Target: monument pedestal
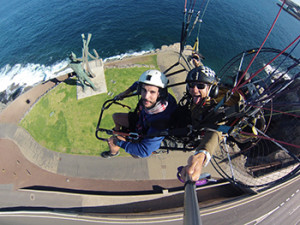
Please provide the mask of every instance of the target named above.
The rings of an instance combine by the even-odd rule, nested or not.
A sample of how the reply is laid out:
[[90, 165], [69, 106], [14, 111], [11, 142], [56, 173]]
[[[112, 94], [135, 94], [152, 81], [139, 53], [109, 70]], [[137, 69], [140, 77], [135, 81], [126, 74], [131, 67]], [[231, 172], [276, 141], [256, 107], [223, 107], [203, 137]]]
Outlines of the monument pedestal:
[[92, 81], [96, 88], [96, 90], [93, 90], [92, 87], [91, 87], [87, 85], [84, 92], [82, 87], [78, 82], [77, 87], [77, 100], [92, 96], [104, 93], [108, 92], [107, 91], [106, 81], [105, 79], [103, 62], [102, 59], [98, 59], [100, 60], [95, 60], [88, 62], [89, 64], [89, 66], [92, 72], [95, 77], [89, 77], [91, 81]]

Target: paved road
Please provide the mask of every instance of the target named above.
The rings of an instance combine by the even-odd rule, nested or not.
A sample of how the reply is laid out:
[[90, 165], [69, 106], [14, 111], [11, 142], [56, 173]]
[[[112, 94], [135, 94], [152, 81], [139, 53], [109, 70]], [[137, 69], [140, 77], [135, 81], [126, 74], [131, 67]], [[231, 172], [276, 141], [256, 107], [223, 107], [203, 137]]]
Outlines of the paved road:
[[[289, 224], [300, 224], [300, 176], [278, 187], [267, 190], [259, 194], [251, 196], [242, 196], [232, 201], [226, 201], [213, 207], [204, 208], [200, 210], [202, 222], [202, 224], [217, 224], [221, 225], [234, 224], [246, 224], [250, 225], [259, 224], [272, 224], [276, 225]], [[150, 214], [125, 214], [127, 215], [101, 214], [92, 216], [92, 213], [88, 216], [75, 213], [71, 210], [67, 213], [63, 213], [46, 211], [36, 211], [32, 210], [28, 211], [0, 212], [0, 224], [20, 224], [24, 225], [49, 224], [73, 225], [78, 224], [134, 224], [138, 225], [147, 224], [167, 225], [171, 224], [178, 225], [183, 225], [183, 210], [174, 212], [174, 210], [159, 212]], [[72, 200], [76, 201], [76, 197]]]
[[298, 177], [275, 188], [267, 190], [259, 194], [236, 201], [231, 202], [228, 204], [224, 204], [218, 208], [210, 210], [204, 210], [202, 213], [202, 218], [203, 224], [247, 224], [251, 225], [258, 224], [276, 224], [280, 225], [287, 224], [300, 224], [300, 175], [298, 172]]

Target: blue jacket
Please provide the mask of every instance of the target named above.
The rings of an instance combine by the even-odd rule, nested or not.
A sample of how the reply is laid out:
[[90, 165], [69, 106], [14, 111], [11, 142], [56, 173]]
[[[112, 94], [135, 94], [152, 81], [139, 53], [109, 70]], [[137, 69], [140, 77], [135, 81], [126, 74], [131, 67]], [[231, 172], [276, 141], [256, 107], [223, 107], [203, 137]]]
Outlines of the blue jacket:
[[162, 141], [163, 141], [164, 137], [147, 137], [147, 136], [155, 134], [162, 131], [166, 130], [166, 128], [162, 129], [152, 125], [155, 121], [165, 121], [163, 122], [169, 121], [172, 114], [175, 110], [177, 106], [176, 101], [172, 95], [168, 94], [168, 99], [167, 97], [168, 104], [167, 108], [163, 112], [155, 114], [147, 114], [143, 108], [139, 115], [140, 124], [142, 125], [144, 134], [146, 137], [141, 140], [141, 141], [137, 143], [122, 141], [119, 142], [119, 146], [124, 149], [128, 153], [140, 157], [147, 157], [151, 155], [155, 151], [159, 149]]

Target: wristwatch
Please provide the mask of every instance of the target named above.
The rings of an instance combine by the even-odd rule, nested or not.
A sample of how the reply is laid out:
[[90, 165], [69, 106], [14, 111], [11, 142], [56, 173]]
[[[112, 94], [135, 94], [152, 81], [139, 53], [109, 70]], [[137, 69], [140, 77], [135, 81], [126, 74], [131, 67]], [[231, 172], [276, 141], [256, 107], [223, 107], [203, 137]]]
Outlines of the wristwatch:
[[205, 155], [205, 159], [203, 165], [203, 167], [206, 167], [210, 161], [211, 160], [211, 156], [209, 152], [205, 150], [197, 150], [194, 155], [196, 155], [200, 153], [204, 153]]
[[117, 138], [116, 144], [114, 144], [120, 147], [121, 143], [121, 142], [122, 141]]

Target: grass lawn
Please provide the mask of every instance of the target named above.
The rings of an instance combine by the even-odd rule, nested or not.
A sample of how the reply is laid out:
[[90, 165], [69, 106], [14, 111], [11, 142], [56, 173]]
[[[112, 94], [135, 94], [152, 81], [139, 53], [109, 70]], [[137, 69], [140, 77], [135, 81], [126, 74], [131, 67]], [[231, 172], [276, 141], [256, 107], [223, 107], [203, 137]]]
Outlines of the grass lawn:
[[[108, 150], [107, 142], [99, 141], [95, 136], [95, 131], [102, 105], [105, 101], [112, 98], [106, 93], [78, 100], [76, 97], [76, 79], [68, 79], [57, 86], [42, 97], [19, 124], [28, 131], [38, 143], [47, 148], [55, 151], [73, 154], [98, 155], [103, 151]], [[149, 67], [133, 67], [120, 69], [114, 68], [105, 70], [106, 83], [108, 91], [115, 95], [127, 89], [134, 81], [138, 80], [139, 76]], [[104, 112], [103, 118], [101, 123], [101, 127], [110, 129], [113, 128], [112, 114], [115, 112], [128, 112], [128, 109], [123, 109], [122, 107], [114, 105]], [[137, 97], [130, 97], [121, 102], [128, 105], [134, 110], [137, 102]], [[152, 65], [157, 69], [156, 60], [156, 55], [144, 59], [142, 64]], [[123, 149], [120, 155], [127, 155]]]

